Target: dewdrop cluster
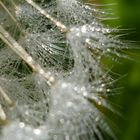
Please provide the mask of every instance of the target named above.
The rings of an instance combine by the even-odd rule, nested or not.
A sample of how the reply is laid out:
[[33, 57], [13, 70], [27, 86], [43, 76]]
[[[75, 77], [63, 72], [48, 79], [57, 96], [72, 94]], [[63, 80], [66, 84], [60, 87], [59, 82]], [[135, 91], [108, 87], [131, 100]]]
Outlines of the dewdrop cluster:
[[[112, 29], [109, 27], [102, 24], [101, 19], [101, 15], [105, 16], [107, 14], [100, 10], [96, 9], [94, 5], [88, 4], [81, 0], [59, 0], [41, 1], [23, 0], [21, 1], [13, 0], [9, 3], [7, 8], [5, 3], [0, 2], [0, 4], [7, 17], [10, 17], [5, 20], [0, 20], [0, 57], [0, 86], [4, 94], [0, 95], [0, 121], [1, 123], [2, 113], [6, 116], [2, 119], [7, 122], [5, 125], [1, 125], [1, 140], [84, 140], [105, 140], [108, 138], [117, 139], [115, 135], [107, 121], [106, 110], [118, 114], [106, 99], [111, 91], [111, 87], [114, 81], [109, 74], [109, 70], [106, 70], [102, 64], [101, 61], [104, 56], [108, 56], [112, 58], [112, 55], [121, 56], [121, 50], [127, 47], [116, 37], [111, 34], [119, 31], [116, 29]], [[4, 24], [9, 18], [14, 20], [12, 24], [9, 28], [14, 25], [14, 33], [5, 27]], [[15, 103], [12, 107], [8, 106], [7, 98], [8, 98]], [[13, 13], [10, 13], [10, 9], [12, 9]]]
[[[46, 140], [45, 136], [44, 138], [45, 132], [44, 135], [40, 129], [33, 129], [33, 128], [29, 126], [24, 124], [23, 122], [20, 122], [16, 121], [18, 122], [13, 122], [10, 126], [4, 129], [4, 133], [9, 134], [4, 136], [6, 137], [3, 138], [3, 140], [8, 140], [10, 139], [15, 140], [13, 139], [18, 140], [26, 140], [24, 139], [29, 140], [35, 140], [33, 139], [37, 140], [41, 140], [39, 139], [44, 140]], [[15, 135], [15, 131], [16, 129], [16, 133]]]

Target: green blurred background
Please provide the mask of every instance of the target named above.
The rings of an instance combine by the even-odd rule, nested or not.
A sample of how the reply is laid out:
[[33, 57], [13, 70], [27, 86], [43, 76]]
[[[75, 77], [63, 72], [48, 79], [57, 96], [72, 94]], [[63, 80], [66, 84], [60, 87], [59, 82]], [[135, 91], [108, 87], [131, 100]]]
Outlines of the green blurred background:
[[116, 120], [118, 121], [119, 129], [121, 132], [121, 134], [119, 134], [119, 140], [140, 140], [140, 0], [97, 0], [97, 2], [104, 4], [108, 3], [112, 3], [117, 5], [107, 6], [106, 7], [111, 9], [117, 18], [118, 17], [120, 18], [116, 20], [111, 20], [107, 23], [114, 27], [115, 26], [120, 26], [121, 24], [121, 28], [127, 29], [129, 29], [124, 32], [129, 34], [123, 36], [123, 40], [133, 41], [129, 47], [133, 48], [128, 51], [129, 55], [133, 60], [127, 59], [119, 61], [123, 63], [118, 63], [113, 65], [113, 71], [121, 75], [125, 75], [124, 77], [119, 80], [118, 81], [115, 86], [119, 87], [123, 87], [120, 94], [113, 97], [113, 102], [121, 106], [121, 109], [123, 113], [124, 118]]

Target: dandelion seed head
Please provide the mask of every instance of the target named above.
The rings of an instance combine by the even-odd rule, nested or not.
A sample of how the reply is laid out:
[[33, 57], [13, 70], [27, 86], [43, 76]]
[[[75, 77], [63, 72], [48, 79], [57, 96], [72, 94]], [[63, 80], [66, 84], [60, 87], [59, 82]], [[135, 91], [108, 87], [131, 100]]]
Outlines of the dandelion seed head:
[[23, 123], [21, 125], [21, 121], [20, 123], [16, 122], [13, 122], [13, 123], [9, 125], [9, 126], [3, 129], [3, 136], [2, 140], [10, 140], [8, 139], [13, 140], [26, 140], [24, 139], [33, 140], [38, 140], [42, 139], [40, 140], [45, 140], [45, 137], [41, 135], [42, 131], [41, 129], [35, 129], [31, 127], [26, 125]]
[[[46, 122], [46, 127], [48, 134], [47, 133], [48, 137], [49, 140], [54, 138], [54, 135], [56, 140], [59, 140], [64, 138], [67, 137], [70, 139], [74, 139], [79, 140], [83, 135], [83, 133], [85, 137], [92, 138], [92, 139], [96, 137], [94, 134], [101, 135], [97, 127], [101, 127], [102, 130], [102, 124], [104, 124], [103, 116], [101, 115], [99, 110], [92, 104], [85, 99], [82, 91], [88, 90], [84, 87], [80, 88], [79, 86], [74, 83], [72, 84], [70, 83], [62, 82], [56, 84], [54, 88], [51, 90], [50, 97], [50, 105], [49, 103], [50, 109], [50, 114], [48, 114]], [[64, 87], [66, 88], [61, 88], [61, 85], [68, 85]], [[101, 101], [96, 102], [100, 105], [101, 105]], [[111, 131], [109, 128], [109, 132], [111, 133]], [[106, 124], [104, 126], [108, 127]], [[55, 94], [56, 92], [57, 90], [57, 94]], [[53, 115], [53, 120], [52, 118]], [[80, 123], [83, 122], [82, 124]]]
[[[93, 5], [85, 4], [83, 0], [57, 0], [48, 2], [44, 1], [36, 1], [39, 8], [39, 12], [36, 7], [29, 5], [34, 2], [32, 0], [28, 0], [28, 3], [24, 2], [17, 6], [15, 12], [15, 17], [26, 33], [25, 36], [19, 36], [13, 45], [16, 50], [20, 51], [18, 45], [19, 43], [27, 53], [27, 62], [36, 62], [38, 67], [37, 71], [35, 72], [22, 60], [22, 56], [16, 56], [12, 51], [8, 49], [6, 44], [0, 46], [0, 54], [1, 58], [0, 63], [0, 86], [6, 89], [7, 95], [13, 99], [16, 103], [16, 106], [11, 112], [0, 96], [0, 103], [3, 105], [11, 124], [5, 127], [2, 132], [3, 136], [2, 140], [26, 140], [24, 139], [33, 140], [82, 140], [80, 139], [88, 140], [95, 139], [104, 140], [104, 133], [114, 138], [114, 134], [105, 119], [105, 109], [115, 112], [112, 106], [102, 97], [107, 97], [112, 81], [108, 73], [103, 68], [101, 62], [101, 58], [107, 54], [114, 54], [120, 57], [121, 55], [117, 51], [117, 49], [125, 48], [122, 42], [113, 36], [112, 33], [116, 31], [103, 25], [99, 19], [103, 12], [97, 9]], [[60, 26], [68, 29], [65, 33], [58, 29]], [[6, 39], [10, 38], [5, 34]]]

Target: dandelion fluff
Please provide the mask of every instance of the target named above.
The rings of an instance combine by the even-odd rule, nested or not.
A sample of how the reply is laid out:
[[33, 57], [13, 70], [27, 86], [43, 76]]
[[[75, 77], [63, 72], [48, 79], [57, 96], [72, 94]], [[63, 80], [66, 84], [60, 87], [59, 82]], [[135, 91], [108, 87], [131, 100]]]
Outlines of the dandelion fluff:
[[[65, 80], [64, 82], [60, 82], [56, 84], [50, 93], [50, 105], [49, 103], [50, 108], [49, 113], [47, 117], [46, 124], [46, 128], [48, 135], [48, 140], [58, 140], [65, 139], [80, 140], [84, 139], [91, 140], [98, 138], [97, 137], [102, 140], [103, 139], [102, 132], [103, 131], [112, 136], [113, 134], [111, 130], [104, 120], [104, 117], [100, 111], [92, 104], [85, 99], [82, 92], [78, 90], [78, 84], [74, 83], [67, 83]], [[85, 90], [84, 93], [86, 92]]]
[[[23, 140], [27, 139], [36, 140], [105, 140], [107, 135], [115, 139], [115, 136], [106, 120], [106, 115], [105, 111], [101, 109], [103, 107], [114, 112], [114, 110], [103, 96], [108, 96], [108, 91], [112, 83], [112, 80], [101, 64], [101, 57], [107, 54], [113, 54], [118, 55], [117, 50], [126, 47], [118, 39], [113, 37], [111, 34], [117, 31], [103, 25], [98, 18], [99, 11], [93, 6], [86, 4], [81, 0], [59, 0], [51, 1], [47, 4], [43, 1], [38, 2], [40, 5], [33, 6], [34, 2], [31, 0], [26, 0], [15, 8], [15, 16], [23, 27], [24, 36], [20, 36], [17, 40], [11, 37], [12, 41], [17, 43], [13, 47], [16, 52], [26, 50], [17, 57], [7, 46], [2, 44], [0, 50], [0, 54], [1, 58], [0, 63], [0, 85], [7, 90], [7, 94], [14, 100], [16, 105], [14, 109], [10, 113], [5, 101], [4, 103], [0, 97], [0, 102], [4, 108], [11, 124], [2, 129], [2, 140]], [[31, 60], [40, 67], [36, 71], [28, 66], [24, 61], [28, 62], [26, 56], [30, 56]], [[8, 40], [7, 36], [2, 37], [3, 33], [1, 32], [2, 39]], [[66, 30], [59, 30], [58, 27], [65, 27]], [[47, 80], [43, 75], [47, 70]], [[49, 79], [53, 79], [53, 84], [49, 84]], [[45, 10], [48, 16], [44, 17]], [[23, 61], [23, 54], [26, 54]], [[33, 65], [34, 68], [37, 65]]]
[[44, 135], [41, 130], [42, 129], [36, 128], [36, 129], [29, 126], [22, 122], [12, 122], [12, 123], [8, 125], [8, 126], [3, 129], [3, 138], [0, 140], [46, 140], [46, 136], [45, 138]]

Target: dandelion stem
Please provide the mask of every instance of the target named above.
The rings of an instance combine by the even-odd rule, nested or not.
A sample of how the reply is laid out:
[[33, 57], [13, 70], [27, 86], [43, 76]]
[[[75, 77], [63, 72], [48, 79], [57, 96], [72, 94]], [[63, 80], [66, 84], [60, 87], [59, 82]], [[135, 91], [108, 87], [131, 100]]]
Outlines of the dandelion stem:
[[13, 102], [3, 89], [0, 85], [0, 94], [6, 101], [10, 106], [13, 106], [14, 103]]
[[19, 43], [18, 45], [18, 43], [15, 39], [14, 40], [11, 36], [0, 24], [0, 37], [14, 52], [21, 58], [30, 66], [33, 71], [34, 72], [35, 72], [41, 75], [46, 79], [47, 79], [48, 85], [50, 86], [54, 83], [56, 82], [55, 78], [52, 76], [50, 72], [46, 72], [32, 57], [32, 55], [31, 57]]
[[22, 30], [19, 24], [15, 18], [7, 8], [0, 0], [0, 4], [8, 14], [11, 18], [16, 24], [16, 25], [19, 29], [19, 30], [23, 31]]
[[31, 0], [25, 0], [36, 9], [43, 15], [51, 21], [59, 28], [60, 28], [62, 32], [67, 32], [68, 30], [68, 28], [62, 23], [53, 17], [44, 10], [39, 6]]
[[3, 121], [7, 120], [7, 117], [0, 103], [0, 120]]

